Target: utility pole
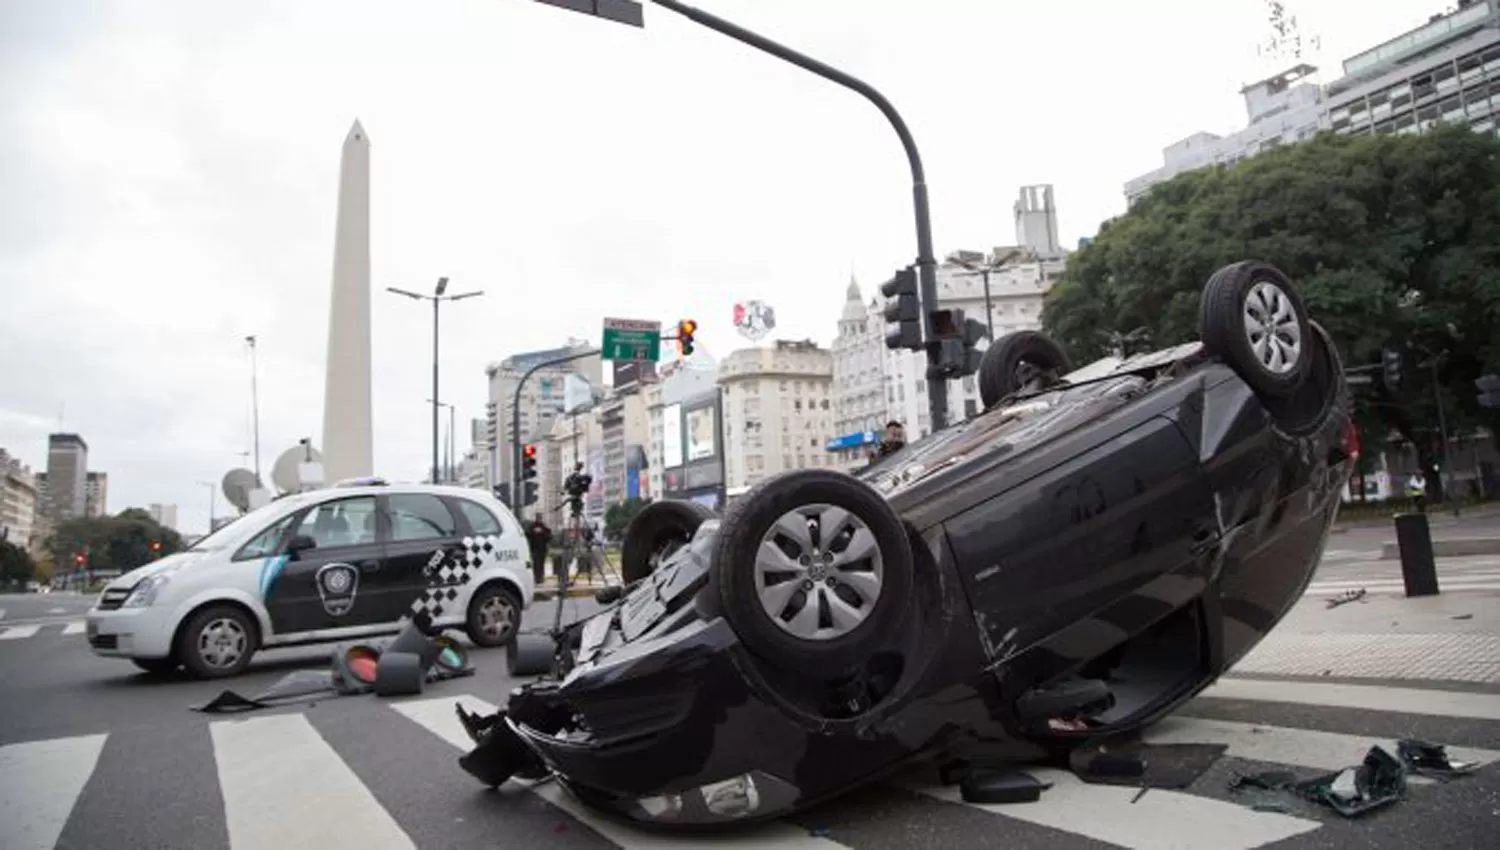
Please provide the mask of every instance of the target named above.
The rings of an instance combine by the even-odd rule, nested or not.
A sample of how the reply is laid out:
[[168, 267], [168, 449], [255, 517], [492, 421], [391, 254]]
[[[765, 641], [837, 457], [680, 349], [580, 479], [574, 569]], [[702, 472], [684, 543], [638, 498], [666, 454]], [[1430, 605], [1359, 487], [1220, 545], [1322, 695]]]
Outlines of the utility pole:
[[432, 375], [433, 379], [432, 394], [432, 458], [431, 473], [433, 482], [437, 483], [440, 477], [440, 461], [439, 444], [440, 440], [439, 411], [439, 307], [441, 301], [455, 301], [482, 295], [483, 290], [451, 295], [445, 295], [448, 283], [448, 277], [440, 277], [437, 283], [433, 295], [425, 295], [394, 287], [387, 287], [388, 291], [417, 300], [430, 300], [433, 305], [433, 352]]
[[[427, 401], [438, 407], [447, 408], [450, 414], [446, 450], [444, 454], [447, 475], [445, 480], [452, 481], [456, 478], [454, 458], [455, 424], [455, 415], [456, 405], [428, 399]], [[435, 479], [433, 483], [440, 483]]]
[[258, 383], [256, 349], [256, 335], [249, 335], [245, 338], [249, 348], [252, 370], [252, 401], [253, 435], [254, 471], [257, 489], [264, 486], [261, 477], [259, 429], [258, 424]]
[[[916, 267], [921, 306], [920, 326], [928, 364], [927, 379], [931, 425], [934, 432], [946, 427], [948, 419], [948, 393], [949, 367], [939, 333], [939, 307], [928, 195], [924, 168], [912, 134], [892, 104], [872, 86], [848, 74], [742, 27], [676, 0], [648, 0], [653, 3], [690, 19], [694, 22], [776, 57], [862, 95], [882, 113], [900, 139], [910, 169], [917, 244]], [[575, 0], [538, 0], [544, 3], [638, 27], [644, 26], [641, 4], [635, 0], [594, 0], [590, 2]]]

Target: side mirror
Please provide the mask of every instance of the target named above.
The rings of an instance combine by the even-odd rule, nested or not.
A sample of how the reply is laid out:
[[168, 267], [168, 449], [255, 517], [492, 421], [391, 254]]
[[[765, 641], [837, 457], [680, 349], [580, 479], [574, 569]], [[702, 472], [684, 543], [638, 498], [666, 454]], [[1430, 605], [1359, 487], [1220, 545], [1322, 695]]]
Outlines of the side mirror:
[[293, 554], [306, 550], [316, 548], [317, 543], [311, 536], [303, 534], [298, 534], [291, 539], [288, 548], [288, 553]]

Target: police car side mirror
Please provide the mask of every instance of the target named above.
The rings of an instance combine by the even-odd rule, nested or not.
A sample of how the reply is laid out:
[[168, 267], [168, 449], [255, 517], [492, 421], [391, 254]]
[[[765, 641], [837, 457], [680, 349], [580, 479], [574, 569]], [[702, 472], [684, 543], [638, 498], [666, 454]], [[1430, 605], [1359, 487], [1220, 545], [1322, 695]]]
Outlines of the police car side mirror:
[[303, 534], [297, 534], [290, 542], [288, 549], [289, 553], [294, 554], [306, 550], [316, 548], [316, 542], [311, 536]]

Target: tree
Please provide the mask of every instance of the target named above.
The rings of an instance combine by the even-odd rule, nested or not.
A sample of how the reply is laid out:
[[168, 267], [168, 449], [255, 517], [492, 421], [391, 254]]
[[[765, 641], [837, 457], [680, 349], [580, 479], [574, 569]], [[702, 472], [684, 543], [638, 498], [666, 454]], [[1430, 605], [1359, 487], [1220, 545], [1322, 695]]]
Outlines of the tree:
[[[1109, 335], [1145, 327], [1157, 347], [1195, 338], [1200, 288], [1216, 268], [1248, 257], [1271, 262], [1292, 277], [1315, 319], [1331, 333], [1347, 367], [1378, 362], [1385, 346], [1402, 351], [1407, 368], [1394, 392], [1376, 382], [1375, 393], [1360, 398], [1355, 412], [1363, 432], [1373, 435], [1397, 432], [1414, 446], [1431, 482], [1440, 457], [1434, 392], [1441, 392], [1451, 433], [1485, 424], [1497, 432], [1495, 413], [1478, 408], [1472, 381], [1500, 366], [1500, 230], [1500, 140], [1461, 126], [1441, 125], [1421, 135], [1348, 136], [1324, 133], [1312, 140], [1266, 152], [1234, 165], [1197, 169], [1154, 187], [1125, 214], [1106, 223], [1092, 243], [1071, 256], [1064, 278], [1048, 293], [1042, 324], [1080, 363], [1102, 354]], [[1443, 352], [1435, 371], [1423, 365]]]
[[35, 563], [25, 549], [6, 540], [0, 540], [0, 586], [9, 585], [19, 585], [23, 587], [34, 578], [36, 570]]
[[640, 511], [650, 501], [636, 498], [632, 498], [610, 506], [606, 511], [604, 521], [604, 530], [606, 539], [613, 540], [618, 540], [622, 538], [630, 523]]
[[130, 508], [113, 517], [71, 519], [59, 525], [50, 540], [48, 548], [55, 561], [69, 571], [75, 569], [75, 555], [80, 552], [86, 553], [88, 570], [105, 570], [128, 571], [181, 549], [181, 536], [175, 531], [160, 525], [146, 512], [137, 508]]

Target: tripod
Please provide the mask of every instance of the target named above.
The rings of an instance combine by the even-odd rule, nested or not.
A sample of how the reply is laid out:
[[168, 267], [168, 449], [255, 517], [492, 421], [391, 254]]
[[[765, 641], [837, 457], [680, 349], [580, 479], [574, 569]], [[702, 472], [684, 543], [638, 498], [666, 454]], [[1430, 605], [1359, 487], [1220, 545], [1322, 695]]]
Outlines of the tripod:
[[[610, 566], [601, 540], [591, 544], [585, 541], [586, 523], [584, 519], [582, 495], [574, 495], [570, 493], [567, 500], [568, 517], [563, 530], [563, 544], [554, 562], [554, 572], [558, 583], [557, 600], [552, 627], [549, 634], [554, 646], [552, 676], [560, 681], [572, 669], [581, 640], [583, 619], [563, 626], [563, 610], [571, 583], [568, 570], [572, 563], [581, 563], [582, 558], [590, 558], [589, 574], [593, 573], [593, 557], [597, 548], [600, 561], [606, 571]], [[604, 587], [600, 593], [610, 590]]]

